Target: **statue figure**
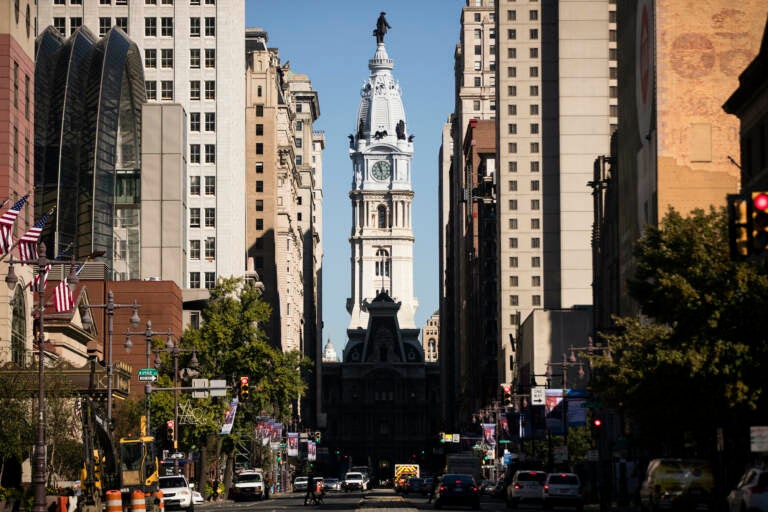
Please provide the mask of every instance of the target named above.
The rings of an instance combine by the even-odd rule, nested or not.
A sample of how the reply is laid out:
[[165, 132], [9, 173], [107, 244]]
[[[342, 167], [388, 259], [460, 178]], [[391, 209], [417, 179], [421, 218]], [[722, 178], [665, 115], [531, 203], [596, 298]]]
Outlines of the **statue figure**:
[[360, 119], [359, 124], [357, 136], [358, 138], [362, 138], [363, 137], [364, 129], [364, 123], [363, 119]]
[[385, 35], [388, 29], [392, 28], [388, 23], [385, 17], [386, 12], [381, 12], [376, 24], [376, 28], [373, 33], [377, 40], [377, 44], [383, 44]]
[[405, 124], [403, 120], [401, 120], [403, 119], [399, 120], [396, 126], [396, 132], [398, 141], [399, 140], [403, 140], [406, 138], [405, 135]]

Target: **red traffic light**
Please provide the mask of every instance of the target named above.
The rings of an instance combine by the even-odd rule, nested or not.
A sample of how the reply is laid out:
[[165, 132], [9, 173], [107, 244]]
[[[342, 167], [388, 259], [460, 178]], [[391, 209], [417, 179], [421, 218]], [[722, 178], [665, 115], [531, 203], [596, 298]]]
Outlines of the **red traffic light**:
[[595, 427], [599, 427], [602, 426], [602, 420], [598, 418], [593, 420], [593, 424]]
[[760, 192], [762, 193], [755, 193], [752, 198], [754, 207], [759, 210], [764, 211], [768, 210], [768, 194]]

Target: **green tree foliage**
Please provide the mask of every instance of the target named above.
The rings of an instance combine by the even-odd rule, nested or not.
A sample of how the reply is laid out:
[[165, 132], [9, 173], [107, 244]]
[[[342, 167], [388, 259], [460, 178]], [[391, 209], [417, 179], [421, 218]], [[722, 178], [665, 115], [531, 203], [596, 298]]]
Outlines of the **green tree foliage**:
[[680, 432], [713, 428], [765, 407], [765, 374], [768, 369], [765, 310], [768, 305], [768, 274], [765, 261], [733, 262], [729, 257], [727, 238], [727, 215], [723, 209], [707, 211], [697, 210], [685, 217], [671, 209], [658, 227], [647, 227], [636, 246], [637, 271], [628, 284], [630, 293], [640, 306], [642, 314], [635, 317], [614, 318], [616, 330], [600, 335], [608, 345], [611, 357], [597, 356], [592, 358], [596, 369], [593, 387], [606, 404], [618, 407], [637, 422], [648, 436], [663, 436], [673, 430]]

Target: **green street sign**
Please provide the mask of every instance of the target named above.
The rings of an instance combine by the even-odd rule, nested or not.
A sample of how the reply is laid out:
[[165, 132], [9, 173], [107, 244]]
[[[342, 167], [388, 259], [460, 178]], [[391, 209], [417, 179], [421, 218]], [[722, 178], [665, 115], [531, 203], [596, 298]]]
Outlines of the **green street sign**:
[[511, 443], [511, 441], [506, 439], [503, 439], [498, 442], [501, 444], [507, 444]]
[[146, 381], [153, 382], [157, 381], [158, 377], [158, 370], [153, 368], [143, 368], [138, 370], [138, 381]]

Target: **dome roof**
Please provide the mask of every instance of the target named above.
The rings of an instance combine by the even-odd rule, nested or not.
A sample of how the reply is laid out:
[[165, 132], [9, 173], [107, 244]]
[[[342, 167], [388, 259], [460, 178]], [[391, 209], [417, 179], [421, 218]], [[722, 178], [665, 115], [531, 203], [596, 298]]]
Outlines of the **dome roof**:
[[391, 73], [395, 63], [388, 56], [384, 43], [378, 43], [376, 51], [368, 66], [371, 72], [361, 89], [361, 100], [357, 116], [356, 130], [358, 139], [370, 139], [374, 138], [396, 140], [398, 125], [402, 120], [401, 128], [404, 135], [406, 123], [405, 112], [402, 101], [400, 86]]

